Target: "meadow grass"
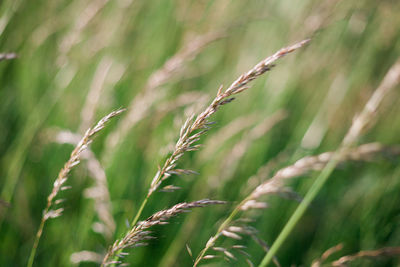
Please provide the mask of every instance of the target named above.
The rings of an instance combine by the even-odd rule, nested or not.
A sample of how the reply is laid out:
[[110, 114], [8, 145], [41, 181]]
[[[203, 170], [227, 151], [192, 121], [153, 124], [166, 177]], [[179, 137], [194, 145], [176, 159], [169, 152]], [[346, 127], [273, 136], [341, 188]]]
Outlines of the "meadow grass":
[[[400, 119], [397, 60], [400, 56], [400, 4], [389, 1], [236, 1], [158, 1], [126, 0], [42, 1], [7, 0], [0, 3], [0, 100], [0, 252], [0, 266], [88, 266], [129, 264], [133, 266], [241, 266], [274, 264], [279, 266], [397, 266], [399, 262], [399, 141]], [[109, 122], [89, 148], [79, 140], [91, 140], [90, 128], [103, 116], [122, 107], [128, 110]], [[313, 40], [306, 46], [276, 62], [277, 58], [304, 44], [279, 50], [307, 37]], [[254, 65], [268, 55], [272, 56]], [[70, 190], [60, 191], [66, 185]]]

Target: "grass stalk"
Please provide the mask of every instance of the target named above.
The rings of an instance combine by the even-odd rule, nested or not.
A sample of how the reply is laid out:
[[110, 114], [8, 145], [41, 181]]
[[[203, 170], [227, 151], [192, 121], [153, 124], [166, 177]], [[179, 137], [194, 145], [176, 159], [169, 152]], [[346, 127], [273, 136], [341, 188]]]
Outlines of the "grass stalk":
[[143, 210], [147, 203], [150, 196], [151, 195], [147, 195], [146, 197], [141, 204], [140, 209], [139, 207], [138, 211], [135, 216], [131, 224], [132, 226], [136, 224], [138, 221], [143, 211]]
[[193, 265], [194, 267], [198, 266], [198, 265], [205, 255], [205, 254], [210, 248], [214, 246], [215, 242], [219, 237], [224, 229], [228, 227], [228, 226], [233, 220], [237, 214], [241, 211], [241, 207], [249, 200], [251, 196], [248, 196], [248, 197], [241, 201], [241, 203], [237, 206], [234, 209], [230, 214], [219, 227], [215, 235], [213, 236], [208, 240], [206, 245], [204, 249], [200, 252], [195, 261]]
[[173, 174], [178, 174], [191, 173], [194, 171], [186, 170], [176, 169], [176, 162], [182, 157], [185, 152], [196, 150], [200, 147], [195, 144], [204, 133], [208, 131], [210, 122], [208, 120], [211, 115], [212, 115], [222, 106], [229, 103], [235, 99], [232, 96], [240, 93], [248, 89], [248, 84], [255, 79], [271, 69], [274, 65], [273, 63], [280, 58], [300, 48], [309, 42], [309, 39], [298, 42], [292, 46], [286, 47], [281, 49], [271, 56], [266, 58], [260, 62], [251, 69], [247, 73], [243, 74], [224, 91], [222, 85], [218, 90], [217, 95], [208, 107], [194, 119], [194, 116], [190, 117], [184, 124], [181, 129], [179, 138], [175, 146], [173, 153], [168, 157], [163, 166], [156, 174], [152, 181], [146, 197], [139, 209], [132, 223], [137, 222], [149, 198], [161, 185], [165, 181]]
[[322, 171], [308, 191], [304, 199], [297, 208], [278, 236], [278, 237], [264, 257], [259, 266], [264, 267], [268, 265], [272, 259], [289, 235], [293, 230], [304, 213], [321, 189], [335, 168], [341, 158], [343, 151], [355, 144], [359, 137], [369, 129], [373, 125], [373, 120], [384, 97], [390, 93], [392, 89], [398, 85], [400, 81], [400, 60], [398, 60], [389, 70], [381, 83], [370, 98], [359, 115], [355, 117], [352, 124], [337, 151]]
[[168, 209], [162, 210], [157, 212], [145, 220], [140, 222], [136, 224], [127, 232], [125, 236], [121, 239], [116, 240], [112, 246], [108, 250], [102, 262], [101, 266], [107, 266], [111, 265], [120, 264], [119, 258], [127, 253], [123, 253], [123, 249], [135, 247], [145, 245], [147, 240], [152, 239], [148, 230], [151, 226], [158, 225], [167, 224], [169, 219], [181, 213], [186, 212], [190, 209], [206, 207], [206, 206], [213, 205], [225, 204], [225, 202], [216, 200], [202, 199], [204, 200], [200, 200], [187, 203], [179, 203]]
[[306, 195], [281, 232], [263, 259], [259, 266], [264, 267], [268, 265], [280, 247], [289, 235], [311, 203], [327, 180], [337, 165], [339, 157], [339, 153], [338, 152], [326, 166], [311, 187]]
[[106, 123], [112, 118], [118, 115], [125, 110], [121, 109], [120, 110], [114, 111], [102, 118], [94, 127], [87, 130], [85, 134], [77, 145], [72, 152], [69, 159], [64, 166], [60, 171], [54, 183], [52, 191], [48, 197], [46, 206], [43, 212], [42, 219], [33, 244], [30, 255], [28, 260], [27, 267], [32, 267], [36, 253], [39, 242], [42, 235], [45, 223], [48, 219], [52, 218], [56, 218], [62, 215], [63, 208], [59, 208], [55, 209], [54, 207], [57, 203], [57, 201], [54, 201], [57, 196], [59, 192], [69, 188], [64, 186], [64, 185], [68, 178], [69, 174], [73, 168], [79, 164], [82, 152], [89, 146], [93, 139], [96, 134], [104, 128]]

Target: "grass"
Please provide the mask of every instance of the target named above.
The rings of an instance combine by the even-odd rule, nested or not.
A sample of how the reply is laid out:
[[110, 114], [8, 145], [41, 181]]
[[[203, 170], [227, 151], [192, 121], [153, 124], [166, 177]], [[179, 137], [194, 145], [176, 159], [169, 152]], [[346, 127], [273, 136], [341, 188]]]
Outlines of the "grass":
[[[397, 266], [399, 262], [399, 170], [398, 166], [399, 96], [397, 84], [391, 87], [392, 91], [379, 101], [379, 108], [367, 114], [361, 112], [400, 55], [399, 17], [400, 5], [390, 1], [253, 1], [249, 2], [201, 1], [77, 1], [40, 1], [36, 3], [20, 0], [0, 3], [0, 77], [1, 83], [0, 130], [0, 266], [71, 266], [98, 266], [111, 248], [110, 258], [138, 266], [243, 266], [264, 264], [273, 259], [282, 266], [320, 264], [315, 266], [350, 264], [357, 266]], [[64, 198], [62, 216], [47, 221], [36, 250], [34, 237], [48, 212], [42, 213], [60, 170], [87, 129], [103, 116], [122, 107], [128, 110], [109, 123], [85, 152], [65, 183], [71, 190], [58, 192], [54, 201]], [[273, 69], [252, 82], [252, 89], [241, 92], [231, 104], [230, 85], [241, 73], [247, 73], [258, 62], [281, 48], [307, 38], [313, 39], [308, 45], [278, 61]], [[352, 132], [351, 148], [338, 162], [328, 163], [341, 144], [357, 113], [368, 124], [358, 123], [363, 134]], [[203, 207], [175, 217], [177, 213], [199, 205], [208, 199], [227, 201], [222, 205]], [[147, 246], [135, 246], [138, 232]], [[112, 250], [122, 239], [130, 245]], [[290, 219], [294, 212], [299, 215], [296, 220]], [[35, 250], [28, 264], [31, 247]], [[317, 190], [309, 191], [321, 182]], [[236, 85], [245, 86], [238, 79]]]

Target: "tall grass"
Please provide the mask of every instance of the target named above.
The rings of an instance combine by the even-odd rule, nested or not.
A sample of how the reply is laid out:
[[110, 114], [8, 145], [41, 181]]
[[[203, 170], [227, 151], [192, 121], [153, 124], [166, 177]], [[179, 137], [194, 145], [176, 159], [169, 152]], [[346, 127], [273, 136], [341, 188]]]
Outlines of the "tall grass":
[[370, 128], [382, 101], [400, 82], [400, 61], [389, 69], [382, 82], [368, 101], [360, 114], [355, 117], [351, 126], [344, 138], [337, 151], [333, 155], [321, 172], [305, 196], [303, 200], [283, 229], [282, 231], [261, 263], [260, 266], [266, 266], [271, 261], [273, 256], [303, 215], [306, 209], [311, 203], [334, 170], [343, 156], [342, 153], [355, 144], [356, 141]]
[[[399, 120], [398, 65], [395, 61], [400, 57], [399, 4], [395, 2], [355, 1], [189, 1], [96, 0], [92, 1], [6, 1], [0, 3], [0, 152], [0, 266], [89, 266], [129, 264], [133, 266], [286, 266], [299, 265], [326, 266], [397, 266], [399, 251], [398, 210], [399, 194]], [[279, 58], [304, 45], [306, 41], [278, 50], [286, 45], [307, 38], [313, 39], [307, 46], [277, 62]], [[112, 113], [87, 132], [96, 119], [120, 107], [127, 107], [125, 113]], [[116, 114], [120, 116], [103, 129], [105, 121]], [[279, 51], [255, 66], [257, 61], [274, 51]], [[96, 141], [88, 145], [99, 130]]]
[[109, 120], [123, 112], [125, 110], [118, 110], [112, 112], [101, 119], [93, 128], [89, 128], [71, 153], [70, 157], [63, 167], [60, 171], [53, 185], [53, 189], [47, 198], [47, 203], [43, 211], [43, 214], [39, 228], [37, 232], [28, 262], [27, 266], [32, 266], [35, 256], [38, 245], [43, 232], [44, 226], [47, 220], [52, 218], [56, 218], [62, 215], [64, 208], [60, 207], [55, 207], [64, 201], [61, 199], [54, 200], [60, 192], [69, 189], [69, 187], [64, 185], [67, 182], [69, 174], [74, 167], [80, 163], [81, 155], [90, 144], [92, 141], [94, 136], [105, 127], [106, 124]]

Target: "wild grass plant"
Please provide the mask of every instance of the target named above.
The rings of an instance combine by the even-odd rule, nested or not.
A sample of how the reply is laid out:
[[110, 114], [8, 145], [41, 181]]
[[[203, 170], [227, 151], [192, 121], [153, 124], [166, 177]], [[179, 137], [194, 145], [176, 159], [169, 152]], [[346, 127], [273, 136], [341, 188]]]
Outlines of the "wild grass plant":
[[281, 1], [255, 2], [197, 1], [160, 2], [123, 0], [65, 1], [35, 3], [21, 0], [0, 3], [0, 70], [1, 76], [0, 189], [0, 266], [115, 266], [127, 264], [137, 266], [394, 266], [399, 263], [399, 168], [399, 92], [400, 72], [399, 19], [400, 5], [395, 2], [355, 1]]

